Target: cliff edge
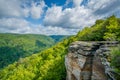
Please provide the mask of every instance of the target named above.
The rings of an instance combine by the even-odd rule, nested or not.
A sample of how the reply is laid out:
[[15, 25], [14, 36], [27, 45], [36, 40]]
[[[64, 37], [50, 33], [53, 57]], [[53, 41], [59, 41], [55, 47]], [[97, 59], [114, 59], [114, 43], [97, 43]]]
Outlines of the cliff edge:
[[69, 46], [69, 52], [65, 57], [65, 63], [67, 74], [66, 80], [115, 80], [113, 73], [113, 71], [111, 67], [110, 66], [109, 60], [110, 50], [111, 47], [114, 47], [118, 45], [118, 42], [116, 41], [102, 41], [94, 42], [90, 41], [88, 42], [82, 41], [77, 41], [73, 43]]

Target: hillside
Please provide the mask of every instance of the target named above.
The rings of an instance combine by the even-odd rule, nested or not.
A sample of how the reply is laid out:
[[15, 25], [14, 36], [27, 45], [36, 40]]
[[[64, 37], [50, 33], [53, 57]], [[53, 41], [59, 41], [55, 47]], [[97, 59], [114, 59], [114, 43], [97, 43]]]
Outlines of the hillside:
[[55, 44], [53, 39], [47, 36], [42, 35], [24, 34], [8, 34], [10, 33], [2, 34], [1, 32], [0, 37], [0, 68], [4, 68], [3, 67], [16, 61], [20, 58], [21, 58], [32, 55], [34, 53], [36, 53], [48, 48], [49, 47], [50, 47]]
[[56, 41], [54, 42], [57, 42], [62, 41], [62, 40], [67, 38], [71, 36], [65, 35], [51, 35], [48, 37], [50, 37]]
[[[86, 41], [96, 41], [113, 40], [111, 41], [116, 40], [120, 41], [120, 19], [115, 17], [116, 16], [112, 16], [104, 20], [97, 20], [95, 24], [93, 26], [84, 28], [82, 31], [78, 32], [79, 33], [75, 36], [71, 36], [70, 38], [66, 39], [63, 41], [58, 43], [54, 46], [37, 54], [33, 54], [32, 56], [24, 58], [19, 59], [19, 61], [14, 63], [15, 64], [11, 64], [7, 67], [6, 67], [0, 71], [0, 79], [3, 80], [65, 80], [66, 76], [66, 72], [65, 68], [64, 61], [65, 54], [67, 54], [69, 44], [75, 41], [81, 41], [79, 40]], [[113, 66], [119, 71], [116, 72], [119, 72], [120, 65], [117, 65], [116, 67], [115, 63]], [[117, 78], [119, 80], [120, 78], [118, 75]], [[120, 55], [117, 55], [117, 57], [120, 57]], [[118, 64], [119, 62], [120, 61], [116, 62]], [[114, 58], [112, 58], [113, 60], [114, 62]]]

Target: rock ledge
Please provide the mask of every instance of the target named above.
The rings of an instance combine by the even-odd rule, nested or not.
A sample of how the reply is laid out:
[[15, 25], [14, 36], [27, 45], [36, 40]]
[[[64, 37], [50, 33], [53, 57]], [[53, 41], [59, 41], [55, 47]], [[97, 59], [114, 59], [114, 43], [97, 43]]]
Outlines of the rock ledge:
[[111, 41], [89, 42], [79, 41], [77, 41], [73, 43], [69, 46], [69, 52], [65, 57], [65, 64], [67, 72], [67, 75], [66, 80], [115, 80], [114, 75], [112, 73], [112, 68], [110, 66], [110, 62], [109, 64], [108, 59], [110, 52], [110, 47], [113, 47], [118, 45], [118, 42], [116, 41], [112, 41], [111, 43]]

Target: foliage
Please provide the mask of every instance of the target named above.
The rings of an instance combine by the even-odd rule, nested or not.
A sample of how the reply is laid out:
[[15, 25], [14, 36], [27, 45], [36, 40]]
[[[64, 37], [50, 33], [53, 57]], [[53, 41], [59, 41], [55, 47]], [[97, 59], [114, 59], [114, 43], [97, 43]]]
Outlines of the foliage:
[[53, 38], [55, 42], [59, 42], [69, 37], [68, 35], [50, 35], [49, 37]]
[[119, 23], [119, 19], [117, 19], [114, 15], [110, 17], [110, 19], [109, 17], [107, 21], [108, 25], [106, 25], [106, 29], [107, 31], [105, 33], [104, 39], [107, 40], [112, 40], [112, 41], [117, 39], [117, 36], [120, 36], [119, 33], [120, 27]]
[[[78, 32], [79, 33], [75, 36], [72, 36], [69, 38], [62, 41], [58, 43], [54, 46], [41, 52], [28, 57], [19, 59], [19, 61], [12, 64], [7, 67], [6, 67], [0, 71], [0, 79], [5, 80], [39, 80], [65, 80], [66, 74], [64, 63], [64, 57], [67, 53], [67, 51], [69, 44], [73, 42], [78, 40], [89, 41], [94, 41], [111, 40], [120, 40], [120, 19], [119, 19], [114, 16], [110, 16], [112, 17], [105, 19], [107, 20], [97, 20], [95, 24], [93, 26], [84, 28], [82, 31]], [[112, 38], [108, 36], [111, 36], [111, 33], [113, 37]], [[114, 33], [115, 37], [113, 35]], [[115, 19], [115, 23], [114, 21]], [[112, 24], [113, 23], [115, 24]], [[114, 25], [116, 26], [113, 26]]]
[[111, 66], [113, 66], [116, 73], [116, 75], [115, 75], [117, 79], [118, 80], [120, 80], [120, 46], [117, 47], [112, 49], [111, 54], [111, 59], [112, 57], [111, 62]]
[[23, 57], [30, 56], [31, 54], [39, 52], [53, 45], [54, 44], [54, 40], [47, 36], [41, 35], [33, 35], [29, 34], [25, 35], [26, 34], [22, 35], [24, 34], [19, 35], [21, 34], [0, 34], [0, 68], [4, 68], [3, 67], [8, 65], [16, 61], [21, 57]]
[[114, 15], [110, 17], [105, 20], [98, 20], [94, 23], [97, 23], [91, 27], [86, 27], [81, 31], [77, 34], [76, 38], [79, 40], [92, 41], [101, 41], [105, 40], [110, 41], [119, 40], [120, 42], [120, 19], [115, 17]]

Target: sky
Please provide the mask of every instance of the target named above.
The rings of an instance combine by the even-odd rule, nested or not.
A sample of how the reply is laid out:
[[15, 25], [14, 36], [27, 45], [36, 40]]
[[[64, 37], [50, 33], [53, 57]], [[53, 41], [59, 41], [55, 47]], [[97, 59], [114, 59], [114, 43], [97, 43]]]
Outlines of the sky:
[[0, 33], [11, 33], [30, 34], [36, 34], [55, 35], [73, 35], [77, 34], [77, 32], [81, 30], [85, 27], [88, 27], [94, 24], [97, 19], [103, 19], [110, 16], [114, 14], [115, 15], [118, 17], [120, 17], [120, 0], [0, 0]]

